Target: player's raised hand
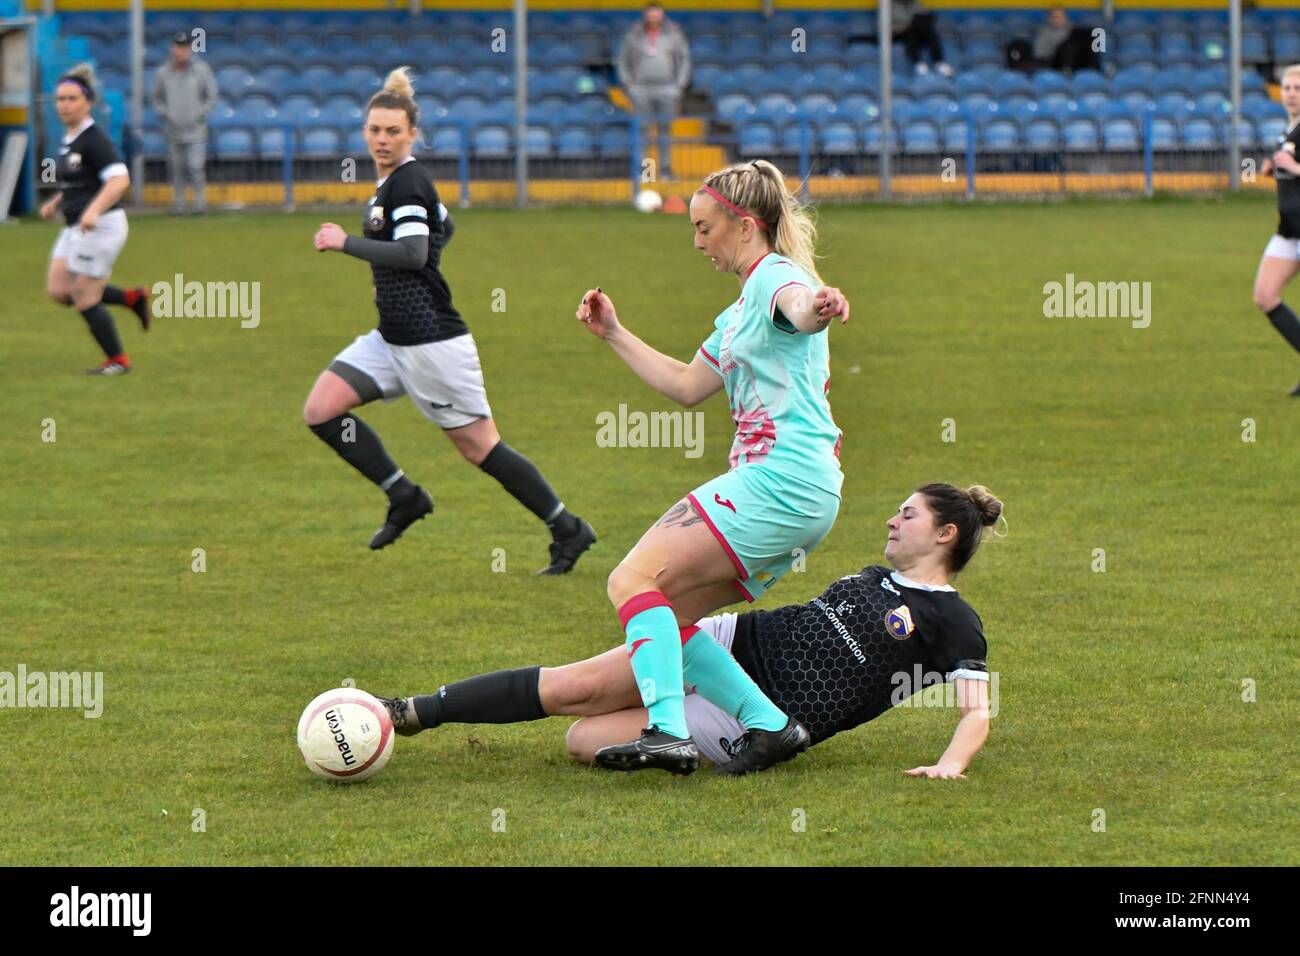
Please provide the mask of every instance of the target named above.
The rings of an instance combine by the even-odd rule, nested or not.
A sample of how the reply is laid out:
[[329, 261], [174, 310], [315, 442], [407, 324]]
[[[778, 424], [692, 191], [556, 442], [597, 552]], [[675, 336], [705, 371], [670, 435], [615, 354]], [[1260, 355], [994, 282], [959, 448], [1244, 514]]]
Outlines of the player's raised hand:
[[603, 340], [620, 327], [615, 309], [611, 299], [599, 288], [588, 290], [583, 296], [575, 316], [594, 334]]
[[346, 232], [336, 224], [327, 222], [320, 226], [314, 238], [314, 244], [317, 251], [342, 251], [347, 237]]
[[941, 764], [929, 766], [921, 766], [905, 771], [906, 775], [914, 777], [922, 777], [944, 779], [966, 779], [965, 775], [956, 766]]
[[56, 214], [60, 204], [59, 197], [57, 194], [54, 198], [47, 201], [40, 206], [40, 215], [42, 219], [47, 220], [52, 219]]
[[848, 299], [837, 287], [822, 286], [817, 292], [814, 298], [814, 302], [819, 320], [826, 323], [838, 315], [842, 324], [848, 323], [850, 315], [850, 307]]

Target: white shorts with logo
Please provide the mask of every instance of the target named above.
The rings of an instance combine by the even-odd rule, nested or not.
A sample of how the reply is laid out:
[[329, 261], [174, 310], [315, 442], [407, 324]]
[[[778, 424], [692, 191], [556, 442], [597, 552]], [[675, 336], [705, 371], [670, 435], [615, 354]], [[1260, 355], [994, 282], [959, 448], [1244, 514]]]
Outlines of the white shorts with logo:
[[[739, 720], [688, 688], [684, 701], [685, 712], [688, 729], [701, 754], [716, 764], [725, 764], [731, 760], [730, 754], [724, 749], [723, 741], [732, 742], [741, 736], [746, 730]], [[729, 652], [734, 641], [737, 613], [724, 613], [698, 621], [698, 627]], [[701, 639], [701, 634], [692, 639]]]
[[50, 259], [65, 259], [69, 272], [96, 278], [107, 278], [111, 273], [114, 263], [124, 247], [128, 236], [127, 216], [124, 210], [116, 209], [102, 214], [94, 228], [84, 232], [78, 225], [67, 226], [58, 234]]
[[1300, 240], [1292, 238], [1286, 238], [1280, 235], [1274, 235], [1267, 245], [1263, 255], [1267, 257], [1272, 257], [1296, 261], [1300, 261]]
[[[336, 357], [330, 368], [352, 385], [364, 402], [379, 398], [389, 402], [407, 394], [426, 417], [443, 429], [454, 429], [491, 416], [481, 366], [473, 337], [468, 333], [449, 339], [412, 346], [390, 345], [377, 329], [360, 336]], [[364, 378], [358, 379], [352, 371], [361, 372]], [[335, 367], [340, 363], [348, 368]]]

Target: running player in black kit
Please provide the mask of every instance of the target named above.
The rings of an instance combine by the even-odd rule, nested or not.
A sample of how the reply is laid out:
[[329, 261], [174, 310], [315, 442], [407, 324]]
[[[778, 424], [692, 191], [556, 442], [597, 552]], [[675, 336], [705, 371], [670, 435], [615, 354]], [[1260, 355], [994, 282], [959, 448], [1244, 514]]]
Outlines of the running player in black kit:
[[53, 248], [47, 279], [47, 290], [54, 302], [77, 307], [106, 357], [104, 362], [87, 374], [120, 375], [132, 371], [107, 304], [128, 306], [135, 312], [146, 332], [150, 326], [149, 298], [146, 288], [124, 289], [107, 283], [116, 259], [126, 244], [128, 229], [126, 214], [120, 204], [130, 185], [128, 169], [110, 138], [95, 123], [91, 115], [96, 93], [93, 69], [84, 63], [59, 79], [56, 89], [56, 110], [65, 128], [56, 163], [58, 193], [41, 207], [42, 218], [51, 219], [61, 211], [66, 223]]
[[[1278, 232], [1269, 242], [1260, 261], [1254, 288], [1255, 304], [1296, 351], [1300, 353], [1300, 319], [1282, 300], [1283, 289], [1300, 269], [1300, 159], [1296, 155], [1300, 142], [1300, 65], [1293, 65], [1284, 72], [1281, 87], [1281, 99], [1288, 116], [1288, 129], [1279, 140], [1277, 149], [1260, 167], [1264, 175], [1272, 174], [1276, 181], [1279, 222]], [[1300, 399], [1300, 383], [1289, 394]]]
[[565, 574], [597, 539], [589, 524], [567, 510], [533, 463], [501, 440], [491, 415], [474, 338], [452, 303], [450, 289], [439, 268], [440, 255], [453, 227], [428, 173], [411, 157], [419, 117], [406, 67], [391, 71], [383, 89], [369, 101], [364, 135], [380, 179], [365, 212], [364, 238], [347, 235], [339, 225], [325, 222], [314, 236], [317, 251], [341, 251], [371, 263], [379, 328], [356, 338], [319, 377], [305, 403], [304, 418], [315, 434], [389, 496], [386, 521], [369, 543], [373, 550], [387, 546], [435, 507], [429, 493], [409, 480], [388, 455], [376, 433], [349, 410], [379, 398], [391, 401], [405, 393], [445, 433], [464, 457], [497, 480], [551, 529], [550, 563], [540, 574]]
[[[809, 604], [707, 618], [683, 632], [683, 640], [714, 640], [726, 647], [772, 701], [808, 729], [813, 745], [873, 719], [930, 683], [953, 682], [961, 717], [950, 744], [937, 762], [906, 771], [913, 776], [960, 778], [987, 738], [989, 718], [987, 651], [980, 618], [949, 584], [949, 578], [967, 565], [984, 533], [1000, 517], [1003, 504], [980, 485], [963, 490], [947, 484], [928, 484], [916, 490], [889, 520], [885, 557], [894, 569], [874, 565], [839, 579]], [[568, 730], [565, 743], [574, 758], [590, 764], [601, 748], [633, 737], [647, 717], [624, 647], [620, 646], [594, 658], [557, 668], [534, 667], [490, 673], [441, 687], [436, 694], [384, 700], [399, 733], [408, 735], [446, 723], [508, 723], [561, 715], [582, 716]], [[748, 744], [739, 720], [694, 693], [687, 693], [687, 724], [701, 752], [724, 774]]]

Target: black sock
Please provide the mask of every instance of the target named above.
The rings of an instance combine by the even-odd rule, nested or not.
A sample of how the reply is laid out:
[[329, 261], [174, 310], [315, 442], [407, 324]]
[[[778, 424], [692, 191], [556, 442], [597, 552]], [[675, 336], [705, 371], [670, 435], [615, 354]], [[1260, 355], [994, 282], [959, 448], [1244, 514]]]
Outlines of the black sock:
[[112, 285], [107, 285], [103, 291], [102, 302], [111, 305], [126, 305], [125, 290], [120, 287]]
[[355, 415], [348, 413], [309, 428], [369, 480], [384, 490], [392, 501], [409, 495], [414, 488], [386, 452], [378, 435], [365, 422]]
[[107, 358], [112, 359], [123, 354], [122, 346], [112, 317], [108, 310], [101, 302], [86, 310], [80, 311], [88, 325], [92, 334]]
[[517, 500], [548, 525], [558, 520], [565, 512], [561, 502], [535, 465], [527, 458], [501, 441], [492, 448], [479, 467], [499, 482]]
[[537, 720], [547, 716], [542, 707], [539, 689], [540, 666], [510, 670], [501, 670], [440, 687], [438, 694], [415, 696], [412, 702], [421, 727], [432, 728], [444, 723], [510, 723]]
[[1300, 352], [1300, 321], [1292, 310], [1284, 303], [1280, 303], [1266, 314], [1272, 324], [1283, 336], [1294, 349]]

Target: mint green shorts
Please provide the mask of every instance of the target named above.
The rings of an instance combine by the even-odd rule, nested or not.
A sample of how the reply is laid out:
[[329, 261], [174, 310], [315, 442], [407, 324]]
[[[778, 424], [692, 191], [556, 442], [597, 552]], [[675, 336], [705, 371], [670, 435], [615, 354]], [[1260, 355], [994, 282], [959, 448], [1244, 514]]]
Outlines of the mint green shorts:
[[743, 465], [698, 487], [688, 497], [730, 558], [737, 571], [736, 584], [747, 601], [755, 601], [823, 540], [834, 524], [840, 504], [839, 496], [765, 465]]

